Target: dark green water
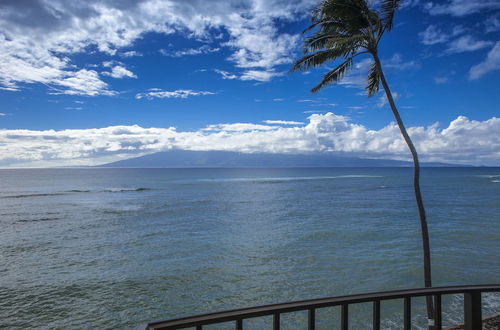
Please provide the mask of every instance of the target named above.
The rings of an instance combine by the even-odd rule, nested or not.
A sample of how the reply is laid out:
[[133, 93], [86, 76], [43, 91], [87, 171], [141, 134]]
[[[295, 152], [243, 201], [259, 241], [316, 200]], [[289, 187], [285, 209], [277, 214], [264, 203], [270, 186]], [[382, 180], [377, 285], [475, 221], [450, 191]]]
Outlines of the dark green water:
[[[58, 169], [0, 170], [0, 328], [135, 328], [148, 321], [239, 307], [346, 294], [423, 286], [420, 231], [411, 182], [411, 169], [399, 168], [317, 169]], [[500, 168], [425, 168], [423, 172], [423, 192], [428, 214], [435, 285], [500, 283]], [[402, 318], [400, 302], [382, 305], [385, 328], [397, 329], [396, 322]], [[461, 297], [445, 298], [443, 309], [447, 324], [459, 321], [457, 311], [461, 310]], [[332, 318], [337, 318], [338, 310], [318, 311], [320, 329], [331, 329]], [[304, 329], [304, 314], [283, 316], [283, 324], [290, 329]], [[486, 295], [484, 314], [500, 311], [500, 296]], [[367, 306], [359, 306], [360, 317], [351, 319], [355, 330], [366, 328]], [[248, 322], [250, 328], [265, 329], [271, 326], [267, 319]], [[423, 306], [415, 304], [416, 323], [423, 324]]]

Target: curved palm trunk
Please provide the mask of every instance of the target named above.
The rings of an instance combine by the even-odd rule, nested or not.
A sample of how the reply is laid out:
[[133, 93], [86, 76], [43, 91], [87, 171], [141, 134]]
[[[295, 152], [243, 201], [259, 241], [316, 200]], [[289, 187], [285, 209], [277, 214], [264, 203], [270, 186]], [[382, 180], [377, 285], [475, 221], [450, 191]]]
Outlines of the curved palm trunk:
[[[414, 186], [416, 201], [419, 213], [421, 229], [423, 251], [424, 271], [424, 277], [425, 287], [432, 287], [431, 272], [430, 252], [429, 241], [429, 237], [425, 211], [420, 188], [420, 166], [416, 149], [411, 139], [408, 134], [397, 109], [395, 105], [393, 97], [382, 70], [382, 69], [380, 60], [375, 52], [373, 56], [380, 75], [380, 79], [386, 94], [390, 106], [402, 135], [412, 154], [414, 166]], [[432, 297], [426, 297], [427, 305], [427, 312], [428, 318], [433, 320], [433, 306]], [[433, 326], [429, 326], [429, 329], [433, 329]]]

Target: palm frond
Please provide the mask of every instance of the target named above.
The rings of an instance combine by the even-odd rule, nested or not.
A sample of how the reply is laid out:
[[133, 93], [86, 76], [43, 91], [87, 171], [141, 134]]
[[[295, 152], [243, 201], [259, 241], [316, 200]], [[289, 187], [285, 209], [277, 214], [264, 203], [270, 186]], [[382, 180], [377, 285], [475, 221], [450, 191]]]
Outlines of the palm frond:
[[327, 19], [323, 19], [315, 22], [302, 31], [303, 35], [304, 34], [315, 28], [315, 27], [320, 26], [323, 28], [328, 27], [332, 30], [336, 28], [336, 29], [340, 29], [343, 27], [342, 23], [338, 22], [337, 20]]
[[310, 69], [321, 65], [328, 61], [332, 60], [333, 61], [340, 58], [346, 58], [352, 55], [357, 51], [349, 47], [345, 46], [346, 47], [338, 47], [315, 52], [311, 54], [305, 56], [295, 62], [289, 72], [300, 71], [305, 71]]
[[326, 86], [337, 82], [343, 78], [347, 72], [351, 69], [353, 60], [352, 56], [351, 58], [349, 58], [341, 64], [332, 70], [325, 74], [322, 80], [318, 85], [311, 89], [311, 92], [314, 93], [318, 92], [321, 89]]
[[365, 35], [360, 35], [348, 36], [348, 37], [338, 34], [315, 34], [317, 35], [305, 39], [303, 52], [306, 53], [316, 51], [322, 49], [345, 48], [349, 48], [354, 49], [363, 46], [363, 42], [365, 41]]
[[375, 62], [372, 62], [367, 79], [368, 84], [365, 89], [366, 89], [369, 98], [375, 95], [379, 90], [380, 77], [380, 73], [377, 66]]
[[399, 8], [401, 0], [383, 0], [381, 7], [383, 16], [382, 20], [385, 28], [388, 32], [392, 29], [393, 25], [393, 21], [394, 15], [397, 9]]
[[337, 34], [328, 34], [318, 33], [310, 37], [304, 39], [303, 52], [306, 53], [317, 50], [321, 49], [326, 48], [325, 46], [330, 39], [335, 39], [345, 38], [344, 36]]
[[333, 49], [337, 48], [346, 50], [351, 49], [350, 53], [352, 54], [358, 51], [359, 48], [365, 46], [368, 42], [365, 35], [354, 35], [356, 36], [346, 37], [333, 38], [326, 40], [324, 47], [328, 49]]

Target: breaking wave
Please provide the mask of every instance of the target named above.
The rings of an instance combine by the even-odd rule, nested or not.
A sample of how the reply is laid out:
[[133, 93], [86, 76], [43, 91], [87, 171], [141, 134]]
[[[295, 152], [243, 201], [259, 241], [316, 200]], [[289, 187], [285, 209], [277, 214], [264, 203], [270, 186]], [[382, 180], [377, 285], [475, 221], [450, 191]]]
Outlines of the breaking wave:
[[42, 217], [44, 218], [27, 219], [23, 219], [16, 221], [19, 222], [33, 222], [50, 221], [59, 220], [62, 218], [54, 217]]
[[59, 192], [55, 192], [39, 193], [38, 192], [32, 193], [27, 193], [11, 195], [1, 196], [0, 198], [5, 199], [28, 198], [40, 197], [57, 196], [67, 195], [79, 193], [96, 193], [109, 192], [113, 193], [126, 192], [137, 192], [153, 190], [152, 188], [140, 187], [138, 188], [109, 188], [98, 190], [90, 190], [76, 189]]
[[25, 194], [11, 195], [3, 196], [0, 198], [8, 199], [13, 198], [11, 199], [18, 198], [22, 198], [37, 197], [56, 196], [65, 195], [65, 193], [35, 193], [31, 194]]

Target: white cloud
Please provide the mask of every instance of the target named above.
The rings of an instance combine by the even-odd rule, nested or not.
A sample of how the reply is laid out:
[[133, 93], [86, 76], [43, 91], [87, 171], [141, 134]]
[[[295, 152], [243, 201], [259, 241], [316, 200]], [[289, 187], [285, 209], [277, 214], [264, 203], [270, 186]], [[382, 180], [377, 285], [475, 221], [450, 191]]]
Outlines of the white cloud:
[[240, 74], [233, 74], [226, 71], [221, 70], [217, 69], [214, 69], [214, 72], [219, 73], [222, 77], [222, 79], [237, 79], [245, 81], [253, 80], [261, 82], [269, 82], [272, 78], [283, 75], [283, 73], [277, 72], [273, 70], [248, 70], [244, 71]]
[[143, 54], [137, 51], [128, 51], [120, 53], [120, 56], [125, 57], [136, 57], [143, 56]]
[[244, 68], [258, 68], [269, 69], [277, 65], [290, 63], [292, 62], [291, 53], [299, 39], [299, 35], [282, 34], [271, 42], [270, 37], [277, 35], [277, 30], [269, 17], [264, 17], [244, 18], [239, 15], [229, 15], [233, 22], [228, 28], [230, 34], [235, 37], [223, 45], [236, 49], [228, 59], [233, 62], [237, 67]]
[[334, 103], [310, 103], [309, 106], [314, 107], [335, 107], [339, 105], [335, 103]]
[[307, 110], [302, 112], [305, 114], [321, 113], [325, 113], [328, 111], [324, 110]]
[[233, 123], [231, 124], [221, 124], [209, 125], [202, 131], [217, 131], [234, 132], [257, 131], [268, 131], [277, 129], [279, 127], [273, 126], [264, 125], [249, 123]]
[[[425, 45], [433, 45], [443, 43], [448, 43], [448, 47], [445, 51], [446, 54], [460, 53], [474, 51], [491, 46], [494, 42], [483, 40], [477, 40], [471, 34], [462, 35], [469, 30], [460, 25], [454, 26], [448, 34], [444, 32], [435, 25], [429, 25], [425, 31], [419, 33], [420, 41]], [[449, 42], [450, 38], [459, 37]]]
[[5, 113], [0, 113], [0, 116], [7, 116], [7, 114]]
[[106, 61], [102, 62], [102, 66], [107, 68], [111, 68], [116, 65], [124, 66], [123, 65], [125, 64], [119, 61], [111, 60], [108, 61]]
[[264, 71], [260, 70], [246, 70], [239, 78], [239, 79], [244, 80], [253, 80], [262, 82], [266, 82], [271, 80], [272, 78], [283, 75], [283, 73], [277, 72], [273, 70], [268, 70]]
[[234, 74], [229, 73], [229, 72], [217, 69], [214, 69], [214, 72], [219, 73], [222, 77], [222, 79], [238, 79], [238, 76]]
[[444, 84], [448, 82], [449, 80], [449, 78], [445, 76], [439, 76], [441, 77], [436, 77], [433, 79], [436, 84]]
[[36, 84], [46, 84], [65, 94], [92, 95], [112, 95], [108, 85], [95, 74], [88, 74], [86, 67], [75, 67], [70, 56], [93, 47], [107, 55], [138, 56], [137, 52], [130, 50], [121, 53], [120, 49], [133, 46], [134, 42], [148, 32], [171, 34], [177, 32], [192, 38], [207, 39], [214, 30], [219, 29], [228, 38], [221, 45], [231, 48], [232, 52], [228, 59], [237, 67], [246, 70], [240, 77], [245, 80], [267, 81], [279, 75], [273, 69], [277, 65], [290, 63], [299, 36], [278, 32], [277, 22], [295, 21], [303, 17], [316, 2], [312, 0], [276, 1], [250, 0], [222, 0], [205, 2], [194, 0], [97, 1], [32, 0], [0, 2], [0, 88], [8, 90], [18, 90], [21, 83]]
[[302, 125], [305, 123], [296, 121], [275, 120], [264, 120], [263, 122], [267, 124], [285, 125]]
[[218, 52], [221, 48], [211, 47], [207, 45], [203, 45], [198, 48], [192, 48], [181, 50], [174, 51], [170, 51], [166, 49], [160, 49], [160, 53], [165, 56], [172, 57], [180, 57], [192, 55], [196, 55], [207, 54], [215, 52]]
[[[385, 92], [379, 99], [378, 104], [377, 102], [377, 107], [380, 108], [381, 108], [388, 104], [388, 102]], [[399, 96], [397, 92], [392, 92], [392, 97], [393, 95], [394, 100], [397, 100]]]
[[474, 51], [487, 47], [491, 46], [494, 42], [481, 40], [476, 40], [470, 35], [465, 35], [449, 43], [449, 48], [445, 51], [448, 53], [456, 53]]
[[[429, 25], [426, 30], [423, 31], [418, 34], [421, 42], [425, 45], [433, 45], [448, 42], [451, 38], [459, 36], [465, 33], [470, 30], [461, 25], [455, 25], [452, 29], [448, 29], [448, 32], [443, 32], [441, 29], [434, 25]], [[450, 43], [448, 52], [455, 52], [468, 51], [476, 41], [471, 37], [473, 36], [468, 35], [455, 40]], [[464, 49], [466, 50], [459, 50]]]
[[448, 40], [448, 36], [441, 30], [436, 26], [434, 25], [429, 25], [426, 30], [423, 31], [418, 34], [422, 43], [425, 45], [432, 45], [445, 42]]
[[[204, 129], [196, 131], [179, 132], [174, 128], [144, 128], [137, 126], [114, 126], [105, 128], [53, 130], [38, 131], [30, 130], [0, 130], [0, 165], [53, 165], [70, 164], [92, 165], [174, 148], [185, 150], [223, 150], [243, 152], [298, 153], [311, 152], [341, 152], [364, 157], [387, 158], [410, 160], [409, 153], [396, 124], [392, 123], [378, 130], [372, 130], [362, 125], [350, 122], [348, 117], [327, 113], [310, 115], [307, 125], [285, 127], [244, 123], [210, 125]], [[500, 166], [500, 118], [493, 118], [483, 121], [470, 120], [464, 116], [460, 116], [443, 129], [437, 124], [426, 127], [409, 127], [408, 132], [413, 139], [423, 161], [440, 161], [492, 165]]]
[[485, 30], [487, 33], [500, 31], [500, 15], [496, 15], [498, 16], [494, 16], [490, 17], [484, 21]]
[[428, 2], [425, 7], [431, 15], [447, 14], [460, 17], [466, 15], [476, 13], [485, 10], [500, 9], [500, 2], [497, 0], [451, 0], [444, 3], [438, 3]]
[[478, 79], [488, 73], [492, 71], [499, 70], [500, 68], [500, 41], [495, 44], [495, 45], [489, 52], [485, 60], [482, 62], [472, 67], [469, 72], [469, 79], [474, 80]]
[[109, 90], [107, 84], [100, 79], [96, 71], [92, 70], [81, 69], [81, 70], [74, 72], [65, 72], [63, 77], [51, 80], [49, 83], [62, 87], [62, 89], [58, 87], [51, 87], [51, 94], [83, 95], [89, 96], [104, 95], [114, 95], [117, 93]]
[[113, 78], [117, 78], [118, 79], [127, 77], [132, 78], [138, 78], [135, 74], [124, 67], [120, 65], [116, 65], [111, 68], [111, 72], [104, 72], [101, 74], [109, 76]]
[[396, 53], [388, 60], [384, 61], [383, 65], [385, 67], [400, 70], [414, 69], [419, 67], [418, 63], [417, 62], [413, 60], [409, 61], [404, 61], [400, 53]]
[[96, 71], [87, 69], [73, 70], [70, 65], [68, 58], [55, 56], [47, 49], [41, 46], [37, 45], [35, 40], [33, 45], [27, 45], [30, 41], [25, 38], [20, 40], [11, 38], [6, 34], [0, 34], [0, 86], [4, 89], [15, 91], [20, 89], [18, 82], [29, 83], [41, 83], [49, 86], [53, 93], [59, 94], [80, 95], [92, 96], [99, 95], [112, 95], [115, 93], [110, 91], [107, 84], [101, 80]]
[[149, 99], [158, 98], [187, 98], [192, 96], [207, 95], [212, 95], [217, 93], [207, 91], [203, 91], [183, 90], [181, 89], [173, 91], [164, 91], [160, 89], [154, 88], [147, 91], [148, 92], [140, 93], [136, 94], [136, 99], [140, 99], [145, 98]]
[[456, 36], [460, 35], [468, 31], [469, 30], [462, 25], [457, 25], [455, 26], [454, 26], [451, 32], [451, 36], [455, 37]]

